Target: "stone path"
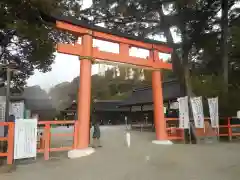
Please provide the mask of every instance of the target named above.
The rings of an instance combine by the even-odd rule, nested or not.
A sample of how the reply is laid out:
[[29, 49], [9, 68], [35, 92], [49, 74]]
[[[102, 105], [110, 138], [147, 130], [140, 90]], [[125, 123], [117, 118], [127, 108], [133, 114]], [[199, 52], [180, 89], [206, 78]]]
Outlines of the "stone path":
[[236, 180], [240, 178], [240, 144], [224, 144], [224, 143], [212, 145], [175, 145], [169, 146], [155, 145], [150, 142], [154, 137], [154, 133], [144, 132], [132, 132], [131, 137], [131, 147], [127, 148], [124, 143], [124, 127], [112, 127], [110, 128], [105, 128], [102, 133], [102, 140], [103, 148], [98, 149], [93, 155], [79, 159], [71, 160], [67, 159], [66, 153], [51, 154], [52, 159], [44, 162], [42, 158], [38, 158], [36, 162], [26, 165], [18, 165], [16, 171], [8, 174], [0, 174], [0, 179], [4, 180], [78, 180], [157, 180], [161, 179], [166, 180]]

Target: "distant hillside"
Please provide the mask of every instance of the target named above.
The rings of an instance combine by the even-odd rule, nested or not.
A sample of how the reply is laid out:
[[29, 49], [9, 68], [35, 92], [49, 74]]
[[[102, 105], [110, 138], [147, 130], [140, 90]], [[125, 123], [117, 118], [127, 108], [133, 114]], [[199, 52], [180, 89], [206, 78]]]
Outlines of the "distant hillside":
[[48, 95], [51, 99], [54, 106], [57, 110], [62, 110], [68, 107], [69, 104], [71, 104], [72, 100], [76, 98], [75, 96], [78, 88], [77, 89], [78, 83], [78, 78], [75, 78], [71, 83], [69, 82], [64, 82], [57, 85], [50, 89]]
[[[113, 69], [108, 70], [105, 74], [105, 76], [93, 75], [92, 78], [92, 99], [105, 100], [119, 100], [124, 99], [129, 96], [133, 88], [145, 87], [151, 85], [151, 71], [145, 71], [144, 75], [146, 76], [144, 81], [139, 80], [140, 73], [139, 69], [134, 69], [134, 75], [133, 79], [126, 79], [126, 68], [120, 68], [120, 76], [113, 78]], [[71, 83], [67, 82], [61, 83], [50, 89], [49, 94], [51, 97], [54, 104], [58, 111], [62, 110], [66, 108], [71, 104], [73, 100], [77, 100], [79, 81], [79, 77], [76, 77]]]
[[[16, 94], [16, 91], [12, 91], [11, 89], [11, 94], [13, 95], [17, 95], [23, 97], [23, 98], [32, 99], [49, 99], [48, 93], [43, 89], [41, 89], [41, 87], [37, 85], [36, 86], [32, 86], [24, 88], [22, 91], [18, 91]], [[0, 89], [0, 96], [5, 96], [6, 94], [6, 89], [7, 88], [3, 87], [1, 88]]]
[[25, 88], [23, 93], [23, 97], [31, 99], [49, 99], [48, 94], [44, 89], [41, 89], [41, 87], [37, 85], [35, 86], [27, 87]]
[[[19, 98], [17, 99], [24, 99], [25, 101], [26, 108], [31, 110], [34, 113], [38, 113], [40, 116], [40, 118], [45, 119], [53, 118], [56, 114], [56, 109], [51, 99], [49, 98], [48, 93], [39, 86], [33, 86], [29, 87], [26, 87], [21, 94], [19, 91], [18, 95], [16, 94], [12, 94], [12, 98], [16, 96]], [[6, 94], [6, 88], [4, 87], [2, 88], [0, 88], [0, 96], [5, 96]]]

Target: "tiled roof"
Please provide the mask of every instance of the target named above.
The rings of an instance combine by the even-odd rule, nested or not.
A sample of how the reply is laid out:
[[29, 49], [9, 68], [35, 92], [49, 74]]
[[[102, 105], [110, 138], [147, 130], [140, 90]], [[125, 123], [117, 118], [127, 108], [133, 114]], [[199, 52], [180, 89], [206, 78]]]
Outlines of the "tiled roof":
[[[129, 111], [130, 109], [126, 107], [119, 107], [119, 105], [123, 102], [120, 100], [95, 100], [92, 105], [94, 107], [92, 107], [94, 112], [108, 111], [115, 112], [122, 112]], [[73, 102], [70, 106], [63, 111], [63, 112], [66, 111], [76, 111], [77, 109], [77, 103], [75, 102]]]
[[125, 107], [120, 107], [119, 109], [119, 105], [123, 102], [119, 100], [98, 100], [93, 103], [93, 110], [94, 112], [107, 111], [116, 111], [121, 112], [130, 111], [130, 109]]
[[[152, 93], [152, 89], [151, 87], [147, 87], [145, 88], [141, 88], [133, 90], [132, 95], [122, 102], [119, 106], [130, 106], [135, 105], [152, 104], [153, 102]], [[170, 81], [164, 82], [163, 83], [163, 95], [164, 101], [174, 100], [179, 97], [184, 96], [184, 94], [181, 90], [180, 88], [180, 84], [175, 80]]]

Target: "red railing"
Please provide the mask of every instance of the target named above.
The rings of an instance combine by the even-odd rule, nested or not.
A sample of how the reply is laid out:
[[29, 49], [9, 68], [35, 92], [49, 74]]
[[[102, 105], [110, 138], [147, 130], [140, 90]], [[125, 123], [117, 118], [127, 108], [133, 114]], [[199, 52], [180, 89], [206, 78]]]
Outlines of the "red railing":
[[[77, 145], [77, 130], [76, 132], [77, 121], [42, 121], [38, 123], [38, 125], [42, 125], [44, 126], [44, 130], [43, 134], [40, 138], [40, 148], [38, 148], [37, 152], [40, 153], [44, 153], [44, 159], [47, 160], [49, 159], [50, 152], [69, 151], [67, 150], [75, 149]], [[73, 142], [72, 146], [63, 147], [51, 148], [51, 138], [54, 137], [73, 137]], [[74, 125], [74, 131], [71, 133], [51, 133], [51, 125]]]
[[231, 118], [228, 118], [224, 120], [228, 122], [224, 124], [227, 124], [225, 125], [220, 125], [219, 128], [219, 133], [220, 131], [219, 136], [222, 137], [229, 137], [227, 138], [231, 141], [233, 137], [240, 136], [240, 133], [238, 132], [233, 132], [233, 129], [231, 128], [240, 128], [240, 124], [231, 124]]
[[[234, 132], [233, 133], [232, 128], [240, 128], [240, 124], [231, 124], [231, 118], [220, 118], [220, 122], [219, 129], [213, 128], [212, 129], [214, 133], [215, 136], [222, 137], [228, 137], [231, 142], [232, 138], [233, 137], [240, 136], [240, 132]], [[166, 128], [168, 135], [168, 139], [171, 140], [184, 140], [184, 130], [179, 128], [178, 128], [178, 118], [165, 118], [167, 123], [167, 127]], [[197, 135], [202, 136], [204, 136], [205, 131], [204, 128], [196, 128], [196, 131]], [[168, 126], [169, 122], [172, 122], [175, 121], [177, 122], [175, 125], [175, 126], [170, 127]], [[205, 118], [205, 122], [210, 119], [211, 118]], [[224, 125], [221, 125], [222, 124]]]
[[[37, 150], [38, 153], [43, 153], [44, 155], [44, 159], [48, 161], [50, 154], [50, 152], [67, 151], [67, 150], [76, 149], [77, 145], [77, 142], [78, 132], [76, 131], [77, 127], [77, 121], [41, 121], [37, 124], [40, 126], [43, 126], [43, 132], [41, 136], [40, 137], [40, 146]], [[12, 164], [13, 162], [14, 144], [14, 123], [12, 122], [0, 122], [0, 126], [8, 126], [8, 133], [7, 137], [0, 137], [0, 141], [6, 141], [7, 143], [7, 152], [0, 152], [0, 157], [7, 157], [7, 164]], [[179, 128], [178, 127], [178, 118], [165, 118], [167, 122], [167, 125], [166, 130], [168, 133], [168, 139], [171, 140], [184, 140], [184, 130]], [[240, 124], [234, 125], [231, 124], [231, 118], [226, 118], [221, 121], [225, 125], [220, 125], [218, 130], [214, 130], [216, 136], [223, 137], [228, 137], [230, 141], [231, 139], [232, 141], [232, 137], [236, 136], [240, 136], [240, 133], [232, 131], [232, 128], [240, 128]], [[73, 137], [73, 142], [72, 146], [60, 147], [51, 147], [51, 138], [54, 137]], [[75, 130], [71, 133], [51, 133], [51, 126], [54, 125], [73, 125]], [[203, 127], [202, 129], [197, 129], [200, 134], [204, 131]], [[174, 126], [168, 125], [172, 123], [175, 124]], [[206, 118], [207, 121], [210, 118]]]
[[168, 137], [168, 140], [184, 140], [184, 130], [180, 128], [179, 129], [178, 118], [165, 118], [166, 122], [166, 129]]
[[[44, 127], [42, 128], [44, 129], [43, 133], [40, 137], [40, 148], [36, 149], [38, 153], [44, 153], [44, 159], [47, 160], [49, 159], [50, 152], [65, 151], [73, 149], [75, 149], [77, 145], [76, 143], [77, 133], [76, 129], [77, 123], [77, 121], [41, 121], [37, 124]], [[14, 149], [14, 123], [12, 122], [7, 122], [9, 123], [4, 122], [0, 122], [0, 126], [8, 126], [8, 133], [7, 137], [0, 137], [0, 141], [6, 141], [7, 143], [7, 152], [0, 152], [0, 157], [7, 157], [7, 164], [11, 164], [13, 163]], [[51, 148], [51, 137], [73, 137], [73, 145], [68, 147], [57, 147]], [[73, 133], [51, 133], [51, 125], [74, 125], [74, 129]]]

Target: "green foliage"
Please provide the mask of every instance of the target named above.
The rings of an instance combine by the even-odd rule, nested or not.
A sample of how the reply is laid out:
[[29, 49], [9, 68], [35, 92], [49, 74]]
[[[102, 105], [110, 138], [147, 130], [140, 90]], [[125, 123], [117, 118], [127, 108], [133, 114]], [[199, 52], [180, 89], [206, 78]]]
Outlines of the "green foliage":
[[[199, 1], [193, 0], [182, 1], [182, 0], [163, 1], [147, 0], [132, 1], [130, 0], [124, 1], [110, 0], [112, 1], [96, 0], [93, 7], [89, 8], [85, 13], [91, 13], [94, 17], [95, 22], [104, 22], [106, 26], [114, 31], [120, 31], [129, 34], [136, 35], [143, 38], [147, 38], [153, 35], [160, 35], [164, 34], [169, 44], [172, 45], [173, 39], [169, 32], [169, 28], [175, 26], [177, 32], [181, 38], [180, 46], [173, 45], [175, 56], [172, 56], [172, 62], [174, 66], [174, 70], [181, 82], [183, 80], [189, 91], [193, 91], [197, 95], [208, 97], [216, 96], [220, 96], [220, 107], [227, 115], [229, 109], [238, 109], [238, 103], [231, 103], [231, 108], [229, 108], [228, 102], [237, 102], [234, 98], [239, 90], [239, 51], [240, 34], [239, 27], [239, 8], [235, 6], [236, 0], [228, 0], [229, 31], [230, 35], [228, 39], [229, 46], [228, 51], [229, 65], [229, 80], [228, 82], [229, 94], [225, 94], [222, 90], [227, 88], [222, 81], [223, 67], [228, 68], [222, 62], [222, 53], [226, 46], [221, 46], [221, 25], [220, 27], [221, 18], [218, 14], [221, 9], [223, 0], [203, 0]], [[168, 14], [164, 14], [163, 8], [170, 11]]]
[[203, 96], [203, 100], [205, 109], [205, 112], [208, 113], [208, 109], [207, 98], [214, 97], [219, 97], [219, 108], [220, 116], [235, 116], [237, 111], [240, 109], [240, 98], [239, 94], [240, 90], [240, 86], [236, 87], [231, 86], [230, 85], [228, 94], [226, 94], [223, 90], [224, 82], [223, 84], [222, 78], [221, 76], [213, 75], [204, 75], [200, 76], [195, 76], [191, 78], [191, 82], [193, 87], [193, 90], [196, 96]]
[[[175, 75], [193, 90], [196, 95], [201, 95], [207, 97], [220, 96], [220, 107], [228, 112], [230, 108], [227, 103], [231, 101], [231, 109], [238, 109], [237, 99], [239, 91], [240, 82], [239, 78], [240, 72], [240, 53], [239, 9], [234, 5], [238, 0], [228, 0], [229, 12], [228, 14], [229, 18], [228, 56], [229, 60], [229, 94], [222, 93], [224, 86], [221, 79], [223, 66], [221, 62], [221, 55], [223, 50], [220, 44], [221, 40], [221, 17], [217, 15], [221, 9], [223, 0], [174, 0], [170, 1], [150, 0], [93, 0], [93, 4], [91, 8], [81, 11], [79, 1], [59, 0], [2, 0], [0, 3], [0, 14], [1, 18], [0, 27], [0, 61], [7, 64], [14, 63], [23, 73], [13, 75], [16, 86], [23, 86], [26, 78], [32, 74], [34, 69], [38, 69], [44, 72], [49, 71], [54, 58], [53, 54], [55, 45], [57, 41], [70, 41], [74, 38], [70, 35], [57, 31], [50, 25], [43, 20], [45, 15], [52, 13], [57, 13], [74, 16], [82, 19], [86, 21], [90, 21], [95, 24], [104, 23], [106, 27], [114, 31], [118, 31], [143, 38], [149, 38], [156, 35], [160, 36], [165, 35], [168, 43], [175, 49], [172, 58], [172, 62], [174, 66]], [[120, 76], [113, 79], [113, 70], [107, 71], [105, 77], [94, 75], [92, 78], [92, 99], [110, 99], [114, 98], [119, 99], [124, 98], [132, 88], [151, 85], [151, 74], [149, 70], [145, 72], [146, 81], [138, 81], [139, 71], [135, 70], [134, 78], [131, 80], [125, 80], [125, 69], [121, 68]], [[75, 78], [72, 83], [65, 83], [51, 89], [50, 94], [57, 104], [61, 100], [61, 105], [57, 106], [60, 109], [64, 108], [70, 102], [77, 99], [77, 91], [79, 82], [79, 78]], [[180, 43], [174, 43], [173, 38], [170, 32], [170, 27], [175, 27], [175, 31], [181, 38]], [[164, 77], [174, 78], [175, 76], [167, 71], [163, 71]], [[1, 73], [2, 77], [6, 79], [4, 70], [2, 68]], [[168, 10], [168, 15], [164, 12]]]
[[[69, 14], [73, 8], [76, 15], [80, 8], [80, 4], [74, 1], [70, 3], [66, 0], [9, 0], [2, 0], [0, 3], [0, 15], [1, 19], [0, 26], [0, 64], [14, 64], [14, 67], [22, 71], [22, 75], [14, 75], [13, 78], [16, 86], [22, 86], [25, 84], [25, 80], [32, 74], [34, 69], [37, 69], [43, 72], [51, 70], [51, 65], [54, 59], [55, 46], [57, 41], [71, 40], [72, 36], [67, 36], [61, 32], [57, 31], [50, 25], [44, 21], [44, 15], [56, 12], [59, 12]], [[1, 70], [0, 75], [6, 79], [5, 70]], [[79, 8], [77, 12], [77, 7]]]
[[210, 75], [205, 75], [201, 76], [195, 76], [191, 77], [191, 81], [193, 88], [193, 90], [196, 96], [203, 96], [207, 98], [208, 97], [215, 97], [220, 95], [222, 91], [222, 84], [223, 86], [222, 80], [223, 79], [218, 76]]
[[[222, 0], [203, 0], [199, 1], [193, 0], [188, 1], [176, 0], [169, 1], [141, 0], [134, 1], [128, 0], [124, 1], [112, 0], [93, 0], [93, 7], [80, 12], [87, 17], [92, 15], [94, 24], [104, 23], [106, 27], [114, 31], [119, 31], [128, 34], [144, 38], [148, 38], [155, 35], [165, 35], [168, 43], [174, 47], [174, 55], [171, 60], [174, 66], [175, 73], [180, 80], [184, 79], [184, 81], [192, 90], [194, 94], [208, 97], [219, 96], [220, 100], [220, 107], [225, 114], [232, 113], [230, 109], [234, 110], [238, 109], [237, 94], [239, 91], [239, 84], [240, 66], [239, 61], [240, 53], [239, 12], [239, 8], [233, 5], [238, 1], [234, 0], [228, 0], [229, 16], [229, 29], [230, 35], [228, 39], [229, 46], [228, 50], [229, 62], [229, 94], [224, 94], [223, 90], [225, 87], [222, 81], [223, 66], [221, 62], [222, 48], [220, 44], [221, 40], [221, 25], [220, 27], [221, 18], [218, 14], [222, 7]], [[125, 80], [122, 72], [120, 77], [111, 80], [112, 72], [108, 71], [105, 77], [93, 76], [93, 81], [92, 92], [93, 98], [102, 99], [120, 98], [129, 92], [132, 87], [151, 85], [151, 73], [147, 72], [145, 75], [147, 80], [144, 83], [139, 81], [135, 76], [133, 80]], [[175, 30], [181, 38], [180, 44], [174, 44], [173, 39], [169, 31], [170, 27], [175, 27]], [[174, 78], [174, 75], [164, 71], [165, 76]], [[164, 13], [164, 10], [169, 10], [168, 14]], [[231, 107], [226, 104], [231, 101]]]

